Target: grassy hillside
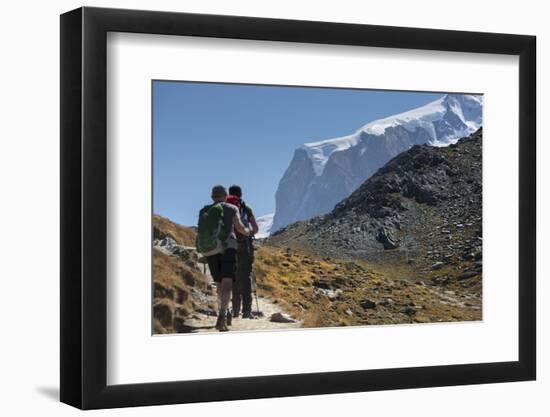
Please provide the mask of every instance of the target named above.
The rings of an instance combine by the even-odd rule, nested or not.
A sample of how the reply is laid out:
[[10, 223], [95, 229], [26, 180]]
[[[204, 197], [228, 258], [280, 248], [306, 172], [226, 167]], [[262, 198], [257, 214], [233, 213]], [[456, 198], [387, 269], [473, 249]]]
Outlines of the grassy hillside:
[[162, 239], [169, 236], [179, 244], [185, 246], [194, 246], [196, 234], [194, 230], [189, 227], [182, 226], [170, 220], [159, 215], [155, 214], [153, 217], [153, 235], [154, 239]]
[[418, 278], [408, 270], [387, 266], [384, 270], [364, 261], [355, 261], [319, 256], [307, 251], [288, 247], [262, 246], [257, 253], [255, 268], [258, 281], [258, 291], [261, 295], [268, 296], [278, 301], [283, 308], [302, 321], [304, 327], [347, 326], [352, 325], [413, 323], [481, 320], [481, 306], [479, 297], [468, 294], [461, 294], [450, 289], [443, 291]]
[[153, 332], [157, 334], [162, 333], [185, 332], [189, 330], [186, 325], [186, 321], [192, 316], [195, 311], [212, 311], [216, 308], [212, 301], [213, 291], [208, 277], [201, 272], [196, 253], [192, 250], [183, 251], [181, 248], [193, 245], [195, 238], [195, 231], [187, 227], [179, 225], [155, 214], [154, 219], [154, 233], [155, 241], [169, 237], [179, 246], [174, 246], [179, 250], [172, 253], [165, 246], [153, 245]]

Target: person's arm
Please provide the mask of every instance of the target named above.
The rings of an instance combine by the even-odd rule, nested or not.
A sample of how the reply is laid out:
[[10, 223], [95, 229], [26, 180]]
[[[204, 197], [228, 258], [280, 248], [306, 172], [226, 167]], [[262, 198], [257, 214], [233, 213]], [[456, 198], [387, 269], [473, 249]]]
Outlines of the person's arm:
[[250, 236], [250, 230], [245, 227], [240, 218], [237, 211], [233, 218], [233, 224], [236, 230], [241, 234], [246, 236]]
[[250, 223], [252, 227], [252, 235], [256, 235], [258, 233], [259, 229], [258, 225], [254, 216], [252, 215], [250, 218]]

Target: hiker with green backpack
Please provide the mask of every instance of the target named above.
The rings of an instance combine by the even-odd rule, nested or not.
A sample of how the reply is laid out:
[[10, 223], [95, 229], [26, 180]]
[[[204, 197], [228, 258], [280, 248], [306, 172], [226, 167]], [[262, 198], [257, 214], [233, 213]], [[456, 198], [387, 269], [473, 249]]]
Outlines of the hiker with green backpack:
[[211, 196], [213, 203], [200, 209], [196, 242], [197, 251], [206, 257], [210, 272], [217, 288], [218, 304], [218, 316], [215, 329], [226, 332], [231, 324], [232, 318], [228, 308], [231, 297], [233, 283], [236, 279], [237, 259], [237, 239], [235, 231], [248, 237], [250, 233], [241, 220], [239, 210], [236, 206], [226, 203], [227, 192], [224, 186], [217, 185], [212, 188]]

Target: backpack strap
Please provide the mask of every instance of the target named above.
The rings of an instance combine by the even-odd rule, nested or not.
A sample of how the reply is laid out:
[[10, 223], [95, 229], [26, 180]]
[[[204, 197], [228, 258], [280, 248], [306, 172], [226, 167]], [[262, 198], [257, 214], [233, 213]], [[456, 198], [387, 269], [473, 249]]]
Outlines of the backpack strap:
[[241, 214], [240, 212], [241, 219], [246, 226], [248, 226], [250, 222], [249, 209], [244, 200], [241, 200]]

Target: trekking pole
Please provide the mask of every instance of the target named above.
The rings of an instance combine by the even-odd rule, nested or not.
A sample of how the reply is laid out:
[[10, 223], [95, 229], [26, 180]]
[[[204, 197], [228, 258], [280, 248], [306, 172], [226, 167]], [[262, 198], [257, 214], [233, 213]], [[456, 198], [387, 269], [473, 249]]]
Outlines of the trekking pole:
[[259, 309], [259, 305], [257, 291], [256, 275], [254, 271], [252, 269], [251, 276], [251, 282], [254, 295], [256, 302], [257, 311], [256, 315], [259, 317], [263, 315], [262, 314]]
[[[253, 261], [252, 260], [251, 269], [251, 284], [256, 302], [257, 311], [257, 315], [259, 318], [262, 314], [259, 309], [259, 305], [257, 291], [257, 283], [256, 276], [253, 265]], [[253, 253], [254, 251], [254, 246], [253, 242], [255, 239], [254, 235], [250, 237], [251, 252]]]
[[257, 309], [257, 314], [259, 317], [260, 313], [258, 301], [258, 298], [256, 290], [254, 293], [256, 301]]

